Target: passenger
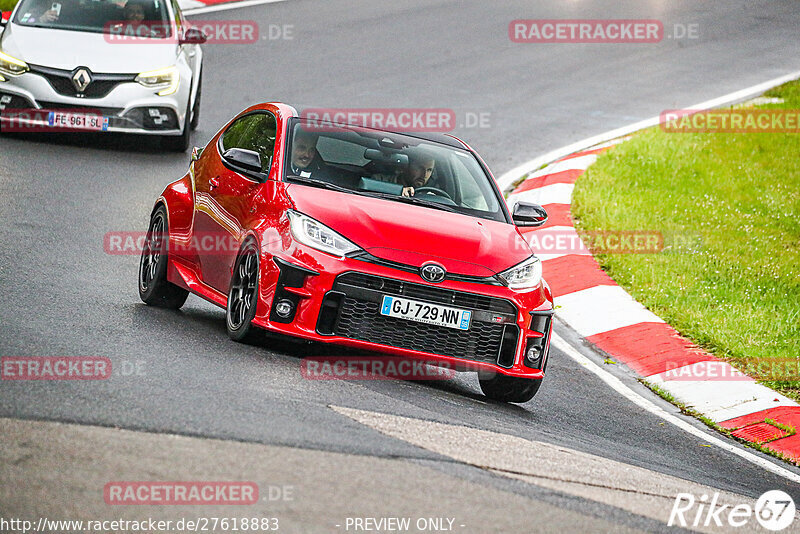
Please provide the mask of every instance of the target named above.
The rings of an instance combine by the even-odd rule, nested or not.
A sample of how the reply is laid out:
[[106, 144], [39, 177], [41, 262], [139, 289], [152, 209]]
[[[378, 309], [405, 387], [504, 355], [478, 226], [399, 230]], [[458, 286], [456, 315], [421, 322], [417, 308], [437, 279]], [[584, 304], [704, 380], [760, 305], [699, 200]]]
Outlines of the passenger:
[[316, 148], [319, 136], [314, 133], [298, 129], [295, 134], [292, 143], [291, 166], [291, 174], [300, 176], [304, 173], [310, 174], [316, 171], [321, 171], [325, 165]]
[[145, 18], [145, 10], [143, 4], [134, 0], [128, 0], [125, 5], [123, 9], [124, 19], [128, 22], [142, 22]]
[[304, 177], [309, 177], [326, 181], [343, 187], [354, 188], [354, 184], [346, 177], [345, 173], [327, 164], [323, 159], [316, 148], [319, 138], [319, 134], [305, 130], [297, 129], [293, 139], [289, 174]]

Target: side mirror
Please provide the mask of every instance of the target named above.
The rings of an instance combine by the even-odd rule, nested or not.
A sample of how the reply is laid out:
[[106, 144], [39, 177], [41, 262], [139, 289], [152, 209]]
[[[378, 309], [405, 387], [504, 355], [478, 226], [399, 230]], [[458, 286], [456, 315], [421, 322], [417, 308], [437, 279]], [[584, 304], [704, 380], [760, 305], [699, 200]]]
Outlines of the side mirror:
[[535, 227], [542, 226], [547, 220], [548, 216], [546, 211], [542, 206], [535, 204], [522, 202], [518, 202], [513, 208], [512, 217], [514, 224], [521, 227]]
[[197, 161], [200, 157], [204, 149], [204, 148], [194, 146], [192, 150], [191, 159], [192, 162]]
[[194, 28], [188, 28], [183, 35], [179, 40], [179, 44], [202, 44], [207, 41], [207, 37], [200, 29]]
[[12, 12], [10, 11], [3, 11], [2, 13], [2, 17], [0, 17], [0, 26], [6, 26], [8, 22], [10, 19]]
[[256, 152], [251, 150], [236, 148], [230, 148], [223, 153], [222, 157], [225, 162], [233, 166], [244, 170], [258, 173], [262, 173], [262, 164], [260, 155]]

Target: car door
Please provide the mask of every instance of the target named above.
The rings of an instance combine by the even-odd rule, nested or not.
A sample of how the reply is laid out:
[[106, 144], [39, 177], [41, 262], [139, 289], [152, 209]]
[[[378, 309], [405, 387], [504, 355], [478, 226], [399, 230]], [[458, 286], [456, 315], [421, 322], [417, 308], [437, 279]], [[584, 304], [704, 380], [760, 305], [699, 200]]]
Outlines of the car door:
[[[214, 152], [210, 158], [201, 157], [196, 163], [195, 170], [195, 211], [194, 240], [197, 245], [202, 278], [205, 283], [224, 293], [228, 291], [231, 273], [240, 245], [254, 221], [256, 211], [254, 201], [268, 175], [274, 150], [276, 131], [276, 119], [270, 112], [258, 111], [243, 116], [232, 122], [220, 137], [216, 147], [207, 147], [204, 152], [210, 151]], [[262, 172], [247, 171], [225, 160], [224, 153], [233, 148], [252, 150], [261, 156]]]

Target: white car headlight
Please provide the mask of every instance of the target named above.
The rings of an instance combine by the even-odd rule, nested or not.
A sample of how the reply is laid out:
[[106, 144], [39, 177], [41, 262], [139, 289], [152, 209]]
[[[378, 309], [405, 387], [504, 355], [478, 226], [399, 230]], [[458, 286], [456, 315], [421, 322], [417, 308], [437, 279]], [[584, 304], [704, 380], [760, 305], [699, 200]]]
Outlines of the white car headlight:
[[[0, 73], [12, 76], [17, 76], [26, 72], [29, 70], [28, 65], [23, 61], [13, 57], [0, 51]], [[0, 80], [4, 80], [6, 79], [0, 75]]]
[[157, 94], [160, 96], [166, 96], [175, 93], [178, 89], [180, 78], [179, 72], [176, 66], [172, 66], [167, 68], [140, 73], [134, 80], [147, 88], [161, 89]]
[[538, 286], [542, 279], [542, 265], [540, 260], [536, 256], [531, 256], [530, 258], [511, 268], [503, 272], [498, 275], [506, 284], [509, 288], [519, 290], [526, 289], [530, 289]]
[[336, 232], [314, 219], [294, 210], [287, 210], [293, 237], [298, 241], [308, 246], [327, 253], [340, 257], [361, 249], [359, 247]]

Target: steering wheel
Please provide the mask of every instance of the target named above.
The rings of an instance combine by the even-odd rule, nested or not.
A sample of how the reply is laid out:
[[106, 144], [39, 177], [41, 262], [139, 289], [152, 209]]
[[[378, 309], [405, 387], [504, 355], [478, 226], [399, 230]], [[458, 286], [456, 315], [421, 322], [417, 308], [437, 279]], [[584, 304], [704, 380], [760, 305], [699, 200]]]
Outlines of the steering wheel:
[[430, 187], [426, 186], [426, 187], [415, 188], [414, 194], [415, 198], [420, 193], [426, 194], [427, 193], [432, 193], [435, 195], [443, 197], [452, 202], [453, 200], [449, 194], [445, 191], [441, 189], [434, 187]]

